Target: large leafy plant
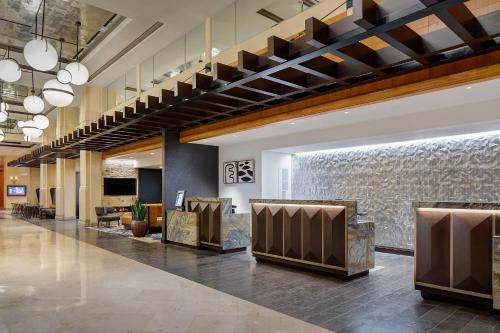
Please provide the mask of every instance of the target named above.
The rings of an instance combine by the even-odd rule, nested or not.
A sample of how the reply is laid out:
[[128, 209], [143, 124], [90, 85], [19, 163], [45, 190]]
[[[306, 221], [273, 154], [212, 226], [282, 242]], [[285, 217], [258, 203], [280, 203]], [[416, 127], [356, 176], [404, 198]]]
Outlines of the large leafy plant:
[[136, 221], [141, 221], [145, 220], [146, 212], [147, 211], [145, 205], [144, 207], [138, 199], [136, 199], [132, 205], [131, 207], [132, 215], [132, 219]]

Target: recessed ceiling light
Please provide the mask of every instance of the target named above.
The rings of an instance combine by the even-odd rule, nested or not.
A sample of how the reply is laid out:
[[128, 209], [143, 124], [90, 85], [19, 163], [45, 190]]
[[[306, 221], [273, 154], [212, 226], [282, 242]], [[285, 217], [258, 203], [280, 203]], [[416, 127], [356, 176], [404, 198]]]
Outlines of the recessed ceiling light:
[[468, 86], [464, 89], [469, 90], [473, 89], [472, 88], [472, 86]]
[[290, 122], [290, 125], [295, 125], [297, 123], [293, 122]]
[[151, 152], [150, 155], [155, 155], [155, 153], [153, 152]]
[[349, 114], [349, 112], [347, 111], [343, 112], [346, 114]]
[[130, 156], [129, 159], [133, 159], [133, 156]]

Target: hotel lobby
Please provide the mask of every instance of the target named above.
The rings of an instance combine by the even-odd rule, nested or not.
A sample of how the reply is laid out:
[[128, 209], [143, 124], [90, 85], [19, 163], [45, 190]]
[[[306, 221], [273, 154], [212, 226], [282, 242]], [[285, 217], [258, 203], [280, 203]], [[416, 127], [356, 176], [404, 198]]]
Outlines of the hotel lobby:
[[500, 332], [500, 121], [500, 0], [238, 0], [182, 1], [50, 0], [20, 1], [0, 0], [0, 332], [358, 332], [375, 333], [424, 332]]

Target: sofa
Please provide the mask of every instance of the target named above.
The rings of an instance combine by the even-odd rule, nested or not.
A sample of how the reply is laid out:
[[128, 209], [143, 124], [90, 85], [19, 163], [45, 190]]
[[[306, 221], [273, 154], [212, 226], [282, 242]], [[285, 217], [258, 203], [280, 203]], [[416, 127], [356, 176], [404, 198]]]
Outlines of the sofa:
[[[146, 218], [148, 222], [149, 233], [162, 232], [162, 219], [158, 219], [162, 216], [162, 203], [157, 204], [143, 204], [147, 209], [147, 213]], [[121, 221], [126, 229], [131, 229], [132, 216], [131, 211], [122, 215]]]

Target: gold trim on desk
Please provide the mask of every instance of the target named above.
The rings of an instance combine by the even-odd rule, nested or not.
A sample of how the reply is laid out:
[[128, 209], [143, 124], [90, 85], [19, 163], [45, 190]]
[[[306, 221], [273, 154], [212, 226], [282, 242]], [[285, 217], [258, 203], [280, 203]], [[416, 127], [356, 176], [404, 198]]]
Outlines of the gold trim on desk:
[[337, 270], [346, 271], [347, 271], [347, 268], [336, 266], [328, 265], [300, 259], [291, 258], [289, 257], [270, 254], [256, 251], [252, 251], [252, 254], [256, 254], [260, 256], [264, 256], [291, 261], [302, 263], [309, 265], [313, 265], [315, 266], [328, 268]]
[[493, 299], [493, 296], [488, 294], [478, 293], [464, 290], [451, 287], [438, 286], [438, 285], [431, 284], [420, 282], [416, 282], [415, 284], [420, 286], [447, 291], [463, 294], [482, 298], [489, 299]]

